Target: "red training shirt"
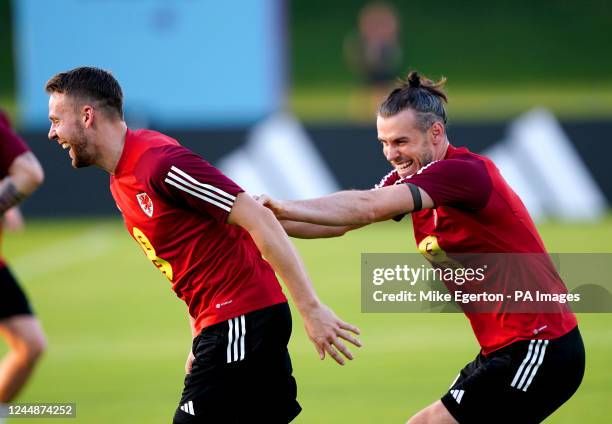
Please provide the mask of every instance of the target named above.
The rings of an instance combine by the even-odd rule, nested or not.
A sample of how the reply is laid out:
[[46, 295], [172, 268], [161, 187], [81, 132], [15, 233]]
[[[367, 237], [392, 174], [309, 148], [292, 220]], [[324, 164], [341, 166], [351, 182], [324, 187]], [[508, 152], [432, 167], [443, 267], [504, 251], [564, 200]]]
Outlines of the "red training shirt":
[[[475, 254], [490, 253], [523, 254], [518, 263], [530, 265], [514, 267], [509, 264], [516, 263], [512, 255], [505, 255], [506, 259], [498, 259], [494, 274], [497, 281], [489, 282], [509, 290], [516, 289], [542, 288], [551, 292], [565, 292], [566, 288], [547, 259], [545, 247], [523, 203], [506, 182], [493, 162], [488, 158], [472, 153], [466, 148], [459, 148], [449, 145], [444, 159], [430, 163], [411, 175], [401, 180], [395, 170], [383, 178], [376, 188], [402, 183], [412, 183], [427, 192], [434, 202], [435, 207], [411, 213], [417, 247], [431, 261], [433, 256], [444, 257], [448, 254]], [[509, 312], [500, 304], [496, 312], [465, 312], [485, 355], [516, 341], [536, 338], [555, 339], [567, 333], [577, 325], [576, 316], [565, 306], [560, 306], [552, 313], [549, 307], [545, 312], [515, 313]], [[456, 284], [445, 282], [450, 291], [459, 289]]]
[[124, 148], [114, 174], [110, 178], [111, 192], [123, 216], [127, 230], [139, 244], [147, 256], [169, 280], [176, 295], [186, 303], [198, 333], [206, 327], [246, 313], [286, 301], [272, 268], [263, 258], [248, 232], [240, 227], [226, 223], [236, 196], [244, 190], [203, 159], [181, 145], [175, 140], [158, 132], [146, 130], [131, 131], [127, 129]]

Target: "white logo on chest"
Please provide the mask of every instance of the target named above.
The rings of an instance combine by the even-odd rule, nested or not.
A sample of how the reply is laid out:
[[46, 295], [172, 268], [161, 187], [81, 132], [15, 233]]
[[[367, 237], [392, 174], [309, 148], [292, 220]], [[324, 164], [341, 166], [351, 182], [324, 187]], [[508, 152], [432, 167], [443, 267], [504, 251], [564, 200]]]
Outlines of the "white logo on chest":
[[147, 194], [147, 193], [142, 192], [144, 193], [137, 193], [136, 197], [140, 206], [143, 211], [148, 217], [152, 217], [154, 208], [153, 203], [151, 199]]

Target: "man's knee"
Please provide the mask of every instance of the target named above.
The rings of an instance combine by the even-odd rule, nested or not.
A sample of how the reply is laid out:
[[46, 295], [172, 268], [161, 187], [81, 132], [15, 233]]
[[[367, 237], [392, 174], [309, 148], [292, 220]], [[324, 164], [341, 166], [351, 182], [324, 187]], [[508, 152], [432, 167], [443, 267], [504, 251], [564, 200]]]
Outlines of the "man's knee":
[[47, 347], [47, 343], [44, 334], [40, 333], [32, 337], [28, 337], [25, 342], [26, 346], [26, 355], [28, 362], [36, 362], [42, 355], [45, 351]]
[[20, 357], [25, 362], [32, 364], [36, 362], [46, 350], [47, 344], [43, 331], [37, 319], [32, 316], [16, 316], [0, 322], [0, 330], [5, 337], [12, 351]]
[[408, 420], [406, 424], [459, 424], [448, 411], [442, 402], [439, 400], [420, 411]]

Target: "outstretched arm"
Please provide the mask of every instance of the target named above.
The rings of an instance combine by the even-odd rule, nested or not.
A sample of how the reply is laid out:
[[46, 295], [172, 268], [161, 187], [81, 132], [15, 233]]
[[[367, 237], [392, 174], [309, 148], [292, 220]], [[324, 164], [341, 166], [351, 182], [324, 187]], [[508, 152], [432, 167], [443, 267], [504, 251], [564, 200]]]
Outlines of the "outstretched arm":
[[[425, 191], [413, 185], [411, 190], [408, 184], [401, 184], [373, 190], [359, 191], [343, 191], [319, 198], [294, 201], [278, 201], [265, 196], [260, 196], [259, 202], [273, 211], [279, 220], [289, 220], [329, 226], [361, 226], [375, 222], [386, 220], [402, 214], [409, 213], [415, 210], [415, 204], [420, 204], [420, 209], [434, 207], [433, 200]], [[412, 190], [419, 190], [415, 197]]]
[[16, 157], [8, 169], [8, 175], [0, 181], [0, 214], [2, 214], [12, 207], [19, 203], [33, 192], [42, 184], [44, 177], [42, 167], [32, 152], [26, 152]]
[[281, 220], [280, 223], [287, 234], [291, 237], [306, 239], [327, 238], [338, 237], [343, 235], [347, 232], [362, 227], [362, 225], [348, 226], [328, 226], [288, 220]]
[[[343, 236], [347, 232], [361, 227], [364, 225], [344, 225], [340, 226], [320, 225], [286, 219], [279, 221], [285, 231], [290, 237], [306, 239], [330, 238]], [[256, 195], [252, 197], [259, 203], [274, 211], [274, 208], [271, 203], [277, 202], [266, 195]]]
[[282, 279], [287, 287], [295, 304], [303, 318], [307, 332], [323, 360], [326, 352], [340, 364], [344, 364], [343, 355], [350, 360], [354, 357], [340, 339], [344, 339], [356, 346], [361, 346], [361, 342], [350, 333], [359, 334], [359, 330], [352, 325], [342, 321], [328, 308], [320, 302], [308, 277], [304, 266], [296, 250], [271, 211], [259, 204], [246, 193], [240, 193], [236, 198], [228, 219], [229, 224], [239, 225], [249, 232], [258, 248]]
[[25, 226], [24, 220], [20, 210], [18, 206], [14, 206], [5, 212], [3, 218], [3, 227], [9, 231], [14, 231], [14, 232], [23, 230]]

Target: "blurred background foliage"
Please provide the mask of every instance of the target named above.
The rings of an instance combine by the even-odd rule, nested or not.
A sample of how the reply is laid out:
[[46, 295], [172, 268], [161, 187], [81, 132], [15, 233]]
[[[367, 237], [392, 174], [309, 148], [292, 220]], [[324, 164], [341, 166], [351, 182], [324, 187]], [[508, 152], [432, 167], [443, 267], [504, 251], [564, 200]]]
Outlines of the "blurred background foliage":
[[[440, 0], [434, 3], [395, 1], [386, 2], [394, 7], [401, 20], [401, 40], [404, 47], [404, 68], [415, 67], [427, 74], [452, 76], [452, 82], [462, 86], [544, 84], [575, 85], [612, 83], [612, 55], [608, 55], [611, 34], [612, 4], [603, 0], [567, 1], [544, 0], [535, 2], [524, 0], [494, 2], [482, 0], [463, 2]], [[365, 1], [339, 0], [332, 2], [322, 0], [299, 0], [291, 3], [290, 24], [292, 73], [296, 88], [329, 84], [351, 86], [357, 82], [343, 62], [342, 43], [344, 36], [355, 28], [357, 13]]]
[[[465, 2], [442, 0], [434, 3], [420, 2], [389, 1], [399, 15], [401, 44], [403, 48], [403, 70], [416, 69], [432, 77], [448, 76], [450, 118], [477, 120], [509, 117], [535, 105], [547, 106], [562, 117], [586, 117], [599, 118], [612, 116], [612, 55], [607, 54], [612, 36], [612, 3], [603, 0], [569, 1], [532, 1], [524, 0], [495, 2], [480, 0]], [[292, 86], [291, 103], [299, 115], [307, 119], [346, 119], [346, 100], [359, 86], [359, 79], [348, 67], [342, 53], [342, 46], [345, 36], [356, 28], [357, 14], [366, 1], [340, 0], [332, 2], [321, 0], [299, 0], [291, 2], [289, 30], [291, 34], [290, 55]]]
[[[491, 2], [482, 0], [463, 2], [440, 0], [434, 3], [396, 1], [387, 1], [396, 10], [400, 21], [400, 39], [403, 50], [402, 70], [416, 69], [431, 77], [448, 76], [450, 118], [457, 120], [472, 120], [507, 119], [533, 106], [546, 106], [562, 118], [608, 118], [612, 116], [612, 56], [609, 51], [612, 34], [612, 3], [605, 0], [562, 1], [545, 0], [536, 2], [525, 0]], [[351, 104], [363, 101], [366, 95], [360, 91], [361, 84], [358, 77], [348, 66], [343, 53], [343, 44], [348, 34], [356, 31], [358, 11], [368, 2], [352, 0], [295, 0], [286, 2], [289, 94], [289, 106], [304, 121], [372, 121], [372, 113], [357, 114], [351, 113]], [[11, 28], [11, 0], [0, 0], [0, 104], [15, 114], [15, 80]], [[49, 48], [62, 48], [53, 45], [51, 33]]]

